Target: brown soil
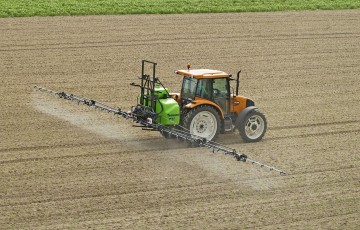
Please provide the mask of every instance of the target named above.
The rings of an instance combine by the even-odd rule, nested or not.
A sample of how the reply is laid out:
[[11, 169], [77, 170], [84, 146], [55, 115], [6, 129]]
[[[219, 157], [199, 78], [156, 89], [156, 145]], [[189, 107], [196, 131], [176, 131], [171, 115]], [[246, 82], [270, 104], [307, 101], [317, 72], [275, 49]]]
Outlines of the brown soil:
[[[359, 155], [360, 123], [360, 10], [341, 11], [223, 14], [163, 15], [19, 18], [0, 19], [0, 225], [1, 229], [110, 228], [141, 229], [215, 229], [219, 228], [300, 229], [357, 229], [360, 224], [360, 159]], [[172, 91], [179, 91], [181, 80], [172, 72], [190, 63], [195, 67], [219, 69], [235, 74], [238, 69], [242, 69], [241, 94], [252, 97], [268, 118], [269, 128], [263, 141], [253, 144], [244, 144], [238, 135], [226, 134], [218, 140], [262, 162], [272, 164], [286, 171], [288, 175], [282, 176], [201, 148], [189, 148], [180, 143], [164, 139], [157, 132], [145, 132], [131, 127], [131, 123], [107, 114], [36, 92], [30, 86], [36, 84], [81, 95], [124, 108], [135, 104], [138, 89], [129, 86], [140, 74], [140, 62], [143, 58], [158, 62], [158, 75]]]

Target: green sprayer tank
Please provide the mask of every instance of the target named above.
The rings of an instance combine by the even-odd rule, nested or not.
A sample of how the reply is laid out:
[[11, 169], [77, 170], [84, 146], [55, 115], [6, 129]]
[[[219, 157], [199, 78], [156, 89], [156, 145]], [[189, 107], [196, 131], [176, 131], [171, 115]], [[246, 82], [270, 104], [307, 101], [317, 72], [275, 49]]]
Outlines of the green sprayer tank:
[[[166, 89], [161, 86], [158, 85], [154, 87], [155, 103], [155, 111], [157, 115], [155, 121], [155, 122], [160, 124], [170, 126], [179, 124], [180, 120], [180, 107], [176, 100], [170, 97], [168, 97], [167, 89]], [[144, 105], [146, 106], [150, 106], [150, 100], [144, 100]]]

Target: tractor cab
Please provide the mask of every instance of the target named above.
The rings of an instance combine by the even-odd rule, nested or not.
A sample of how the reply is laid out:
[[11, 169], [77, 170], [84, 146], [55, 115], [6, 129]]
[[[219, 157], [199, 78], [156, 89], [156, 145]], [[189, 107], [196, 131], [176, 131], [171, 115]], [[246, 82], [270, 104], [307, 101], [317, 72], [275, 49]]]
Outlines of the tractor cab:
[[198, 105], [201, 104], [210, 104], [218, 108], [221, 113], [222, 117], [226, 116], [230, 111], [230, 75], [222, 71], [215, 70], [209, 69], [195, 69], [191, 70], [190, 69], [186, 70], [179, 70], [175, 72], [183, 77], [183, 81], [180, 96], [180, 103], [182, 107], [191, 107], [190, 103]]

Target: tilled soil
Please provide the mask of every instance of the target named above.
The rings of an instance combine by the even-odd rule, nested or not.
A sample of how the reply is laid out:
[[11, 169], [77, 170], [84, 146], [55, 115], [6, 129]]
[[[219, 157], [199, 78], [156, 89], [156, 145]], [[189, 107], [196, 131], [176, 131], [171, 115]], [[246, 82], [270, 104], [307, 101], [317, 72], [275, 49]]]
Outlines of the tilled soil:
[[[360, 225], [360, 164], [359, 149], [360, 127], [360, 10], [224, 14], [100, 16], [76, 17], [14, 18], [0, 19], [0, 229], [81, 229], [85, 228], [104, 229], [245, 229], [358, 229]], [[207, 68], [218, 69], [235, 74], [241, 68], [241, 94], [254, 99], [257, 105], [267, 116], [269, 127], [263, 142], [244, 144], [237, 133], [222, 135], [218, 141], [238, 150], [261, 162], [270, 164], [286, 171], [288, 175], [282, 176], [203, 148], [190, 148], [184, 144], [162, 138], [159, 133], [132, 128], [132, 123], [123, 119], [34, 91], [31, 86], [35, 84], [88, 97], [125, 109], [135, 104], [138, 89], [129, 86], [141, 74], [140, 63], [142, 59], [158, 62], [157, 75], [172, 92], [180, 89], [181, 80], [173, 71], [184, 68], [190, 62], [193, 68]]]

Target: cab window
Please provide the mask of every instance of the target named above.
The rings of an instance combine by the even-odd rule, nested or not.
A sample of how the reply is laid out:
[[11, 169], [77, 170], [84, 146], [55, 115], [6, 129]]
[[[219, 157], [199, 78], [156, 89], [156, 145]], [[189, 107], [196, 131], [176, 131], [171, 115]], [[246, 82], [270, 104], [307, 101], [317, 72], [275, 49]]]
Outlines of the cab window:
[[181, 97], [184, 99], [194, 99], [195, 95], [195, 92], [197, 84], [197, 79], [189, 77], [184, 77], [183, 80], [183, 84], [182, 88]]
[[229, 99], [230, 95], [229, 88], [229, 84], [228, 79], [224, 78], [220, 78], [218, 79], [214, 79], [213, 86], [213, 98], [214, 102], [218, 104], [226, 114], [227, 113], [229, 112]]
[[196, 96], [199, 97], [210, 100], [213, 100], [212, 90], [213, 86], [213, 79], [200, 79], [199, 81], [198, 79], [198, 84], [196, 90]]

